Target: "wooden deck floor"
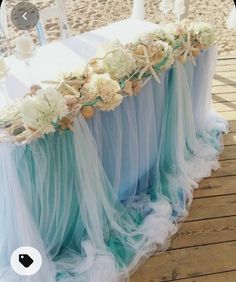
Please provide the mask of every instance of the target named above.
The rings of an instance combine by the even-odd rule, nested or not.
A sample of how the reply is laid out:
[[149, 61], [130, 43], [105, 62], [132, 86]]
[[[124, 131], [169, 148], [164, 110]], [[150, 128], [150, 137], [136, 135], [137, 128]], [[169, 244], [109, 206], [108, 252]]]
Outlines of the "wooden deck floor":
[[194, 199], [189, 216], [182, 226], [167, 252], [150, 258], [145, 264], [141, 266], [133, 276], [131, 282], [151, 282], [168, 281], [191, 282], [236, 282], [236, 58], [219, 59], [218, 61], [216, 73], [212, 88], [214, 107], [219, 112], [229, 121], [230, 127], [230, 133], [224, 139], [225, 149], [221, 157], [221, 168], [217, 171], [209, 178], [204, 180], [200, 185], [200, 189], [195, 191], [194, 195]]

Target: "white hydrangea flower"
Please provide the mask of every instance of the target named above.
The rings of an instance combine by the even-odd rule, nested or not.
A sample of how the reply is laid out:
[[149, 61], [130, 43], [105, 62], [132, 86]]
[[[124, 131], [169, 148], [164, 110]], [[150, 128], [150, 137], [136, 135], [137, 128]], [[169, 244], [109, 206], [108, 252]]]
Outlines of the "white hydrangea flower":
[[27, 96], [22, 102], [20, 106], [20, 111], [23, 122], [26, 128], [30, 128], [31, 129], [36, 130], [42, 134], [45, 134], [56, 131], [55, 130], [53, 123], [57, 123], [58, 119], [61, 119], [69, 113], [68, 106], [67, 108], [66, 100], [55, 88], [49, 88], [44, 90], [38, 90], [35, 96]]
[[0, 108], [0, 125], [3, 125], [11, 122], [18, 117], [19, 117], [20, 110], [19, 109], [19, 103], [15, 103], [17, 104], [9, 105], [8, 105], [2, 108]]
[[103, 67], [105, 71], [106, 72], [110, 74], [112, 78], [116, 79], [120, 79], [132, 73], [136, 68], [136, 61], [132, 53], [129, 51], [123, 48], [118, 48], [111, 54], [110, 54], [103, 59]]
[[84, 86], [85, 91], [89, 98], [94, 99], [99, 96], [104, 102], [108, 102], [120, 91], [120, 87], [117, 81], [113, 80], [110, 75], [110, 74], [107, 73], [103, 74], [94, 74], [96, 73], [92, 74], [89, 80]]
[[116, 94], [115, 96], [110, 99], [111, 100], [105, 103], [101, 101], [97, 103], [97, 107], [102, 111], [111, 111], [116, 109], [114, 108], [116, 108], [121, 104], [123, 100], [123, 96], [120, 94]]
[[[114, 79], [120, 79], [132, 73], [136, 68], [136, 61], [132, 53], [123, 46], [118, 40], [112, 42], [108, 45], [104, 46], [103, 49], [98, 52], [98, 56], [102, 58], [103, 56], [104, 58], [101, 62], [101, 66], [104, 70], [105, 72], [110, 74], [110, 76]], [[109, 54], [107, 53], [112, 52]]]
[[215, 43], [215, 35], [214, 30], [210, 24], [202, 22], [195, 22], [197, 23], [192, 23], [189, 28], [189, 31], [193, 33], [197, 38], [200, 43], [201, 44], [206, 47], [208, 47]]
[[165, 59], [165, 62], [168, 56], [168, 62], [170, 58], [171, 62], [172, 60], [173, 50], [171, 46], [168, 43], [161, 40], [156, 40], [158, 41], [154, 41], [150, 46], [147, 46], [147, 48], [150, 60], [155, 64], [161, 64]]
[[166, 25], [162, 25], [158, 26], [158, 27], [153, 33], [157, 39], [161, 40], [170, 44], [172, 44], [174, 40], [173, 30], [173, 26], [172, 24], [168, 24]]

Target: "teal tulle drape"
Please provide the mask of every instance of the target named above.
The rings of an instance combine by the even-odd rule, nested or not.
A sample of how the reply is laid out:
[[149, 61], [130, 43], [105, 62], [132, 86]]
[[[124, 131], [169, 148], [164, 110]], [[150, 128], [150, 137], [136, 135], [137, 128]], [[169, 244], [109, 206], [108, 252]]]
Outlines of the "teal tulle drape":
[[[167, 248], [171, 237], [177, 230], [177, 223], [186, 216], [192, 200], [192, 190], [197, 187], [198, 180], [210, 175], [212, 170], [218, 168], [218, 154], [222, 150], [221, 139], [222, 133], [227, 131], [227, 125], [219, 116], [212, 112], [210, 88], [216, 56], [216, 49], [212, 48], [198, 57], [196, 68], [189, 62], [184, 65], [177, 62], [174, 67], [160, 75], [161, 85], [152, 79], [137, 97], [130, 97], [114, 112], [105, 113], [97, 112], [94, 118], [87, 122], [80, 115], [75, 125], [75, 132], [66, 131], [61, 133], [50, 134], [28, 145], [0, 144], [0, 177], [1, 181], [0, 214], [0, 281], [15, 282], [53, 282], [57, 281], [70, 282], [112, 282], [128, 280], [129, 273], [141, 262], [157, 250], [161, 251]], [[22, 277], [13, 272], [9, 263], [12, 252], [20, 246], [32, 246], [39, 250], [43, 258], [42, 269], [32, 277]]]

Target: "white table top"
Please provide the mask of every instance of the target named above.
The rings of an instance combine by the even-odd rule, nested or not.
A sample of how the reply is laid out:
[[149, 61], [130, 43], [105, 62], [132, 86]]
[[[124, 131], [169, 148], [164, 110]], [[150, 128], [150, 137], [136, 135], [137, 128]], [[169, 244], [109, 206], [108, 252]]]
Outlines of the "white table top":
[[[70, 72], [78, 69], [82, 67], [92, 58], [96, 56], [97, 48], [113, 40], [119, 39], [123, 43], [130, 42], [142, 34], [151, 31], [156, 28], [156, 24], [146, 22], [142, 21], [129, 19], [115, 23], [109, 25], [71, 38], [63, 41], [53, 43], [37, 48], [35, 57], [31, 61], [31, 68], [27, 67], [25, 63], [19, 60], [13, 56], [8, 58], [7, 62], [10, 68], [10, 72], [5, 84], [8, 96], [11, 101], [22, 97], [28, 92], [30, 86], [35, 83], [40, 84], [40, 82], [44, 80], [57, 79], [61, 73]], [[0, 107], [4, 106], [6, 102], [5, 98], [0, 91]]]

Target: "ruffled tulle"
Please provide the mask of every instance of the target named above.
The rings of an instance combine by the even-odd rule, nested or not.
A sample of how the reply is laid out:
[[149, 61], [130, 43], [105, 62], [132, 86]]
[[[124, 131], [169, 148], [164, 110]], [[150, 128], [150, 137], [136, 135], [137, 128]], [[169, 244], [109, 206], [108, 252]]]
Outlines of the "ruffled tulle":
[[[171, 207], [167, 200], [161, 200], [154, 204], [147, 203], [149, 216], [144, 217], [141, 212], [134, 208], [126, 209], [118, 199], [106, 176], [98, 158], [95, 145], [84, 120], [81, 117], [76, 125], [76, 134], [70, 132], [50, 135], [30, 145], [17, 147], [7, 144], [2, 144], [1, 156], [1, 176], [3, 187], [3, 194], [1, 200], [2, 215], [7, 215], [1, 218], [5, 237], [0, 236], [1, 251], [1, 276], [8, 281], [22, 281], [10, 269], [8, 262], [13, 249], [24, 245], [35, 246], [43, 255], [44, 267], [31, 281], [55, 281], [55, 277], [60, 281], [118, 281], [125, 280], [128, 274], [138, 263], [145, 256], [152, 253], [158, 247], [165, 250], [169, 238], [177, 231], [171, 219]], [[18, 183], [11, 183], [10, 178], [14, 181], [19, 179]], [[7, 154], [9, 161], [5, 158]]]
[[[1, 186], [0, 209], [0, 281], [15, 282], [53, 282], [57, 281], [68, 282], [117, 282], [129, 280], [129, 274], [145, 259], [157, 250], [162, 251], [168, 248], [171, 236], [176, 233], [178, 225], [187, 215], [192, 199], [192, 192], [198, 185], [198, 180], [210, 175], [212, 170], [218, 168], [218, 157], [222, 148], [221, 139], [222, 133], [227, 131], [227, 124], [211, 110], [211, 96], [210, 87], [213, 76], [217, 52], [214, 47], [198, 56], [196, 68], [189, 62], [184, 65], [179, 63], [160, 76], [161, 84], [153, 80], [149, 82], [138, 96], [128, 98], [115, 112], [107, 113], [98, 112], [88, 124], [80, 115], [75, 125], [75, 132], [66, 131], [62, 133], [50, 134], [28, 145], [20, 146], [9, 144], [0, 144], [0, 172]], [[12, 271], [9, 264], [12, 251], [21, 246], [32, 246], [39, 250], [43, 258], [43, 266], [37, 274], [29, 278], [19, 276]]]

